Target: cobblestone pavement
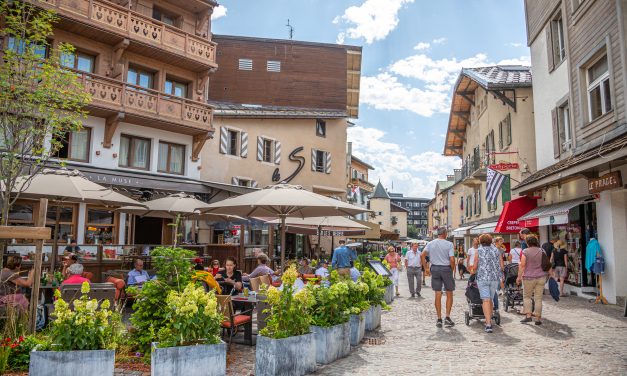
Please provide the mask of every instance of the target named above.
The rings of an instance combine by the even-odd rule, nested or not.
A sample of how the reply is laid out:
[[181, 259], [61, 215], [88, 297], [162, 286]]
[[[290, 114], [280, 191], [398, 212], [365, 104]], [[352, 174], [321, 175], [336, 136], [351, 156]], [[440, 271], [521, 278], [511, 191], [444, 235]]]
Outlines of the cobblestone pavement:
[[326, 366], [319, 366], [316, 375], [413, 375], [417, 374], [450, 375], [486, 374], [491, 375], [583, 375], [592, 373], [602, 375], [627, 375], [627, 318], [622, 318], [622, 309], [618, 307], [594, 305], [584, 298], [566, 297], [555, 303], [547, 294], [543, 300], [543, 326], [538, 326], [520, 323], [521, 316], [511, 310], [507, 313], [501, 310], [502, 320], [501, 327], [496, 327], [493, 334], [485, 334], [483, 322], [472, 320], [470, 326], [464, 324], [464, 311], [468, 309], [464, 295], [466, 281], [457, 281], [452, 317], [456, 325], [452, 328], [437, 329], [435, 325], [435, 309], [433, 305], [433, 291], [428, 287], [423, 287], [423, 298], [409, 298], [406, 276], [403, 272], [400, 277], [400, 287], [401, 297], [392, 302], [392, 311], [384, 313], [380, 330], [365, 334], [380, 340], [371, 340], [374, 344], [363, 343], [352, 351], [351, 355]]

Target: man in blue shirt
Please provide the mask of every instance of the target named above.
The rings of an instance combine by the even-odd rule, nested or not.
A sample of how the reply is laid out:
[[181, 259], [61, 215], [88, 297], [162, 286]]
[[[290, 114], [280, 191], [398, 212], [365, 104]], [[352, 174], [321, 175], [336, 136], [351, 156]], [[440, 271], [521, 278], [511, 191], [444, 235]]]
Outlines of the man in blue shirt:
[[128, 286], [136, 285], [141, 286], [145, 282], [150, 280], [149, 274], [143, 269], [143, 260], [138, 258], [134, 263], [135, 269], [131, 270], [128, 274]]
[[350, 276], [350, 270], [356, 257], [356, 252], [348, 248], [345, 244], [345, 240], [340, 240], [339, 242], [340, 246], [334, 250], [332, 261], [332, 268], [338, 271], [338, 274], [343, 275]]

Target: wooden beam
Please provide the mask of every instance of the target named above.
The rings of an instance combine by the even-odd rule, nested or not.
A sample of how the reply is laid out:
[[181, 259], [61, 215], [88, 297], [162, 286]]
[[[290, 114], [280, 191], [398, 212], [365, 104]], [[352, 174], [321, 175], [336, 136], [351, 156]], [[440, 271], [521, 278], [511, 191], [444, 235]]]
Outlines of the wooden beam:
[[[457, 94], [459, 95], [467, 101], [472, 105], [475, 106], [475, 104], [474, 99], [470, 98], [469, 94], [471, 93], [467, 92], [459, 92], [455, 94]], [[472, 93], [473, 95], [475, 94], [473, 93]]]
[[[507, 104], [508, 105], [516, 112], [515, 90], [491, 90], [490, 92], [502, 101], [503, 104]], [[513, 100], [509, 98], [506, 94], [508, 92], [512, 92], [513, 94]]]
[[191, 157], [193, 162], [197, 162], [199, 160], [199, 156], [202, 149], [207, 140], [207, 139], [211, 138], [209, 133], [204, 133], [202, 134], [194, 135], [193, 140], [192, 152], [192, 156]]
[[457, 136], [457, 137], [461, 139], [465, 142], [466, 141], [465, 132], [457, 130], [452, 130], [448, 132]]
[[453, 115], [455, 115], [459, 117], [468, 125], [470, 124], [470, 120], [468, 116], [468, 113], [463, 111], [453, 111]]
[[212, 7], [210, 10], [197, 14], [197, 16], [195, 28], [195, 34], [204, 38], [208, 37], [207, 36], [207, 32], [209, 28], [209, 21], [213, 11]]
[[47, 240], [51, 239], [51, 228], [47, 227], [37, 227], [15, 226], [0, 226], [0, 239], [11, 239], [34, 240]]
[[[36, 247], [34, 267], [33, 278], [33, 283], [31, 291], [31, 296], [29, 310], [29, 332], [34, 335], [36, 331], [37, 314], [37, 310], [39, 299], [39, 295], [41, 276], [42, 262], [44, 239], [37, 239], [35, 243]], [[35, 224], [36, 228], [40, 228], [45, 227], [47, 215], [48, 199], [42, 197], [39, 201], [39, 206], [38, 215]]]
[[120, 78], [123, 74], [124, 70], [124, 64], [122, 61], [123, 54], [130, 43], [130, 40], [126, 38], [120, 42], [115, 46], [113, 48], [114, 52], [111, 65], [112, 72], [111, 73], [111, 77], [116, 79]]
[[102, 144], [104, 148], [110, 148], [112, 145], [112, 139], [115, 132], [119, 124], [125, 117], [125, 112], [118, 112], [118, 113], [107, 118], [105, 124], [105, 131], [104, 138]]
[[198, 98], [197, 96], [197, 101], [204, 102], [205, 100], [204, 95], [208, 80], [209, 80], [209, 76], [217, 71], [217, 68], [212, 68], [207, 70], [206, 70], [199, 73], [197, 79], [197, 86], [196, 91]]

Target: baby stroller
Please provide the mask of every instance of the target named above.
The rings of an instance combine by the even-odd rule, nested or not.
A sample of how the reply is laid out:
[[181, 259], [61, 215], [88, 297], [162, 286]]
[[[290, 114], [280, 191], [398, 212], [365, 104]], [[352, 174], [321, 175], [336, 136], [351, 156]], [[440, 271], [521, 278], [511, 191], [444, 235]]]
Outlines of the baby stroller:
[[[482, 301], [478, 287], [476, 281], [476, 275], [472, 275], [469, 279], [465, 294], [466, 296], [469, 308], [465, 313], [465, 324], [470, 326], [470, 319], [481, 320], [485, 320], [482, 305]], [[493, 313], [492, 320], [497, 324], [495, 325], [500, 325], [501, 319], [500, 314], [498, 310], [494, 310]]]
[[507, 264], [504, 269], [505, 279], [504, 304], [504, 308], [507, 313], [510, 307], [513, 308], [516, 306], [522, 306], [523, 301], [522, 286], [517, 285], [516, 281], [518, 274], [518, 264]]

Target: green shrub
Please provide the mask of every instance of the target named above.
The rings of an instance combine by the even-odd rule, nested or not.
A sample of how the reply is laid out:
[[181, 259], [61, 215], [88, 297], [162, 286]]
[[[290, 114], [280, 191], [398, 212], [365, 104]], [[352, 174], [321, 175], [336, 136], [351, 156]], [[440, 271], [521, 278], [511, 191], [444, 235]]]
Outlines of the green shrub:
[[348, 321], [350, 312], [349, 291], [349, 285], [348, 281], [340, 281], [330, 285], [329, 287], [323, 286], [319, 286], [312, 284], [308, 284], [307, 288], [315, 299], [315, 303], [310, 308], [310, 312], [312, 319], [312, 324], [317, 326], [328, 327], [344, 323]]
[[366, 299], [370, 305], [385, 305], [384, 298], [385, 291], [384, 286], [384, 278], [373, 271], [369, 270], [365, 270], [360, 277], [360, 280], [368, 286], [368, 291], [366, 295]]

